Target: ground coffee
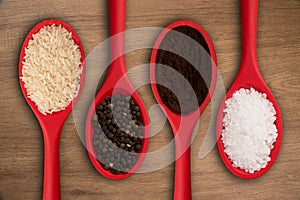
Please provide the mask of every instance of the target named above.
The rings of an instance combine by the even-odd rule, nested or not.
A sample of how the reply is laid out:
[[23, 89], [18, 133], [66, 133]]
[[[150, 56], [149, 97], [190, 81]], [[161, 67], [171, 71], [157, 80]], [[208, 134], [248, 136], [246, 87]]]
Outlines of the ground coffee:
[[127, 172], [135, 165], [137, 158], [137, 152], [142, 148], [143, 132], [143, 124], [140, 118], [141, 116], [140, 110], [133, 99], [128, 96], [123, 96], [117, 95], [112, 98], [108, 97], [96, 107], [96, 114], [93, 118], [93, 123], [95, 131], [93, 141], [97, 159], [105, 169], [109, 169], [112, 173], [117, 174], [123, 172]]
[[[202, 104], [208, 93], [208, 88], [210, 87], [211, 75], [212, 71], [210, 54], [208, 46], [203, 36], [194, 28], [187, 26], [181, 26], [173, 29], [167, 33], [160, 45], [156, 58], [156, 70], [155, 72], [158, 92], [164, 104], [168, 106], [173, 112], [178, 113], [187, 114], [197, 109]], [[167, 70], [168, 66], [176, 71], [171, 72]], [[178, 76], [179, 72], [185, 79], [180, 79]]]

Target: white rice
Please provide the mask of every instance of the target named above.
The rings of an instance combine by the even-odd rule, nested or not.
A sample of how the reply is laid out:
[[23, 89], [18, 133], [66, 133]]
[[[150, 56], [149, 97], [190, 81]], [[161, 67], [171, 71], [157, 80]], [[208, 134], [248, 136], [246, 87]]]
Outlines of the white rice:
[[268, 163], [271, 159], [269, 155], [273, 148], [273, 144], [276, 140], [277, 136], [277, 129], [274, 123], [276, 119], [276, 112], [271, 102], [266, 98], [267, 96], [253, 89], [246, 89], [242, 88], [234, 93], [232, 97], [225, 102], [226, 106], [224, 112], [222, 136], [222, 140], [225, 148], [225, 152], [231, 161], [233, 166], [242, 169], [246, 172], [252, 173], [266, 167]]
[[81, 54], [78, 46], [72, 38], [72, 33], [67, 31], [64, 27], [58, 26], [54, 25], [42, 27], [39, 32], [33, 35], [33, 39], [29, 41], [27, 48], [25, 48], [25, 54], [23, 64], [21, 81], [23, 81], [29, 98], [37, 105], [39, 111], [44, 115], [59, 111], [64, 110], [77, 95], [80, 87], [79, 81], [82, 71]]

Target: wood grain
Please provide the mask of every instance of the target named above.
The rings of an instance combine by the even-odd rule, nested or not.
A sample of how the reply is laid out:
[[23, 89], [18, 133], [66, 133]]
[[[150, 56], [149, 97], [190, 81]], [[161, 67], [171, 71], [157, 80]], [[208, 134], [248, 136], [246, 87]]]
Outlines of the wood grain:
[[[299, 126], [300, 58], [300, 1], [294, 0], [265, 0], [259, 2], [258, 54], [259, 65], [266, 82], [273, 92], [280, 105], [283, 119], [283, 141], [281, 150], [276, 163], [269, 172], [259, 179], [248, 181], [239, 179], [230, 174], [221, 161], [215, 147], [205, 159], [198, 159], [199, 150], [210, 121], [211, 111], [209, 107], [202, 115], [196, 137], [192, 145], [192, 171], [193, 199], [300, 199], [300, 141]], [[23, 98], [19, 88], [17, 69], [19, 54], [22, 42], [30, 28], [42, 19], [51, 18], [62, 19], [71, 25], [77, 32], [82, 41], [87, 56], [93, 48], [108, 37], [108, 30], [107, 5], [105, 0], [92, 0], [88, 1], [40, 0], [25, 1], [17, 0], [0, 0], [0, 106], [0, 120], [1, 135], [0, 152], [1, 156], [0, 169], [0, 199], [41, 199], [42, 194], [43, 166], [43, 149], [42, 134], [38, 123]], [[218, 0], [214, 1], [204, 0], [130, 0], [127, 4], [127, 29], [147, 27], [163, 27], [178, 19], [190, 19], [202, 25], [210, 35], [216, 50], [220, 72], [224, 82], [225, 88], [229, 88], [238, 70], [241, 53], [241, 44], [239, 10], [239, 2], [232, 0]], [[62, 199], [172, 199], [174, 164], [169, 165], [159, 170], [147, 173], [134, 175], [127, 180], [119, 181], [111, 181], [104, 178], [96, 172], [90, 163], [85, 149], [78, 136], [72, 115], [71, 114], [64, 126], [61, 138], [60, 156], [61, 164], [61, 179]], [[149, 62], [150, 54], [150, 49], [135, 50], [126, 55], [127, 68], [132, 70], [135, 66]], [[170, 127], [167, 123], [161, 131], [151, 138], [150, 151], [158, 149], [169, 143], [172, 138]], [[148, 109], [155, 103], [150, 87], [146, 85], [138, 90]], [[140, 74], [141, 78], [146, 75]]]

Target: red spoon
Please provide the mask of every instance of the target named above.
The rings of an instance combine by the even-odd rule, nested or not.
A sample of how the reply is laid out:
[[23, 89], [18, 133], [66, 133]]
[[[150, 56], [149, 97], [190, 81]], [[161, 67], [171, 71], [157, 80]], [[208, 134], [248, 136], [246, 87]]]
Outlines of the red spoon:
[[[264, 81], [260, 73], [257, 61], [256, 48], [257, 21], [258, 9], [258, 0], [240, 0], [241, 7], [242, 29], [242, 58], [239, 72], [235, 80], [230, 88], [227, 93], [220, 106], [219, 112], [218, 114], [216, 128], [217, 144], [220, 156], [222, 158], [223, 162], [230, 172], [238, 177], [246, 179], [252, 179], [260, 177], [268, 171], [274, 163], [278, 155], [282, 138], [282, 124], [280, 111], [276, 100], [267, 86]], [[272, 102], [274, 107], [276, 111], [276, 118], [275, 124], [277, 128], [278, 132], [278, 136], [275, 143], [270, 155], [271, 159], [267, 166], [259, 171], [256, 171], [252, 174], [246, 172], [238, 168], [233, 167], [231, 162], [225, 153], [223, 143], [221, 137], [223, 127], [222, 122], [224, 115], [223, 111], [225, 107], [225, 102], [227, 99], [232, 97], [233, 93], [241, 88], [245, 88], [249, 89], [251, 87], [263, 93], [267, 94], [267, 98]]]
[[[217, 72], [217, 63], [216, 56], [212, 41], [210, 40], [209, 36], [202, 27], [195, 23], [191, 21], [185, 20], [181, 20], [172, 23], [165, 28], [160, 34], [157, 39], [154, 45], [151, 56], [150, 67], [150, 72], [151, 86], [155, 97], [158, 103], [161, 107], [168, 119], [172, 128], [175, 140], [176, 156], [175, 170], [174, 197], [175, 200], [188, 200], [192, 199], [191, 182], [190, 159], [190, 144], [193, 130], [198, 119], [200, 115], [204, 110], [208, 104], [215, 88]], [[173, 29], [181, 26], [188, 26], [193, 28], [199, 32], [204, 38], [208, 46], [210, 53], [211, 57], [212, 69], [212, 76], [210, 84], [209, 92], [205, 99], [198, 109], [186, 115], [181, 115], [175, 113], [164, 104], [160, 96], [157, 88], [155, 75], [156, 59], [157, 54], [161, 43], [168, 32]]]
[[[137, 170], [144, 160], [148, 148], [149, 138], [149, 121], [146, 109], [144, 105], [132, 85], [130, 83], [126, 71], [124, 55], [124, 37], [126, 13], [126, 0], [109, 0], [110, 28], [110, 57], [111, 63], [108, 74], [105, 81], [100, 90], [97, 94], [90, 107], [87, 114], [85, 134], [86, 138], [86, 145], [91, 162], [98, 172], [107, 178], [115, 180], [119, 180], [127, 178], [133, 174]], [[131, 96], [140, 108], [141, 115], [141, 119], [145, 126], [144, 129], [144, 138], [142, 142], [142, 148], [140, 149], [137, 161], [131, 170], [126, 173], [114, 174], [109, 170], [104, 169], [97, 159], [93, 143], [94, 130], [92, 122], [92, 116], [94, 116], [96, 106], [100, 104], [107, 96], [112, 96], [115, 94], [120, 94], [126, 96]]]
[[23, 76], [22, 72], [23, 64], [25, 53], [25, 49], [28, 45], [28, 41], [32, 39], [32, 35], [36, 33], [45, 26], [52, 25], [52, 24], [59, 25], [63, 27], [68, 31], [72, 33], [72, 37], [75, 42], [79, 47], [81, 54], [81, 61], [83, 69], [80, 79], [80, 89], [78, 95], [73, 100], [65, 109], [58, 112], [55, 112], [52, 114], [43, 115], [38, 109], [34, 102], [27, 96], [27, 92], [24, 86], [24, 82], [20, 79], [20, 83], [21, 89], [26, 100], [29, 105], [34, 113], [39, 122], [43, 132], [44, 140], [44, 170], [43, 199], [46, 200], [60, 199], [60, 179], [59, 166], [60, 168], [59, 159], [59, 144], [61, 132], [64, 123], [72, 109], [79, 97], [83, 88], [85, 75], [84, 52], [79, 38], [73, 29], [67, 24], [61, 21], [54, 19], [49, 19], [41, 22], [31, 29], [24, 41], [21, 51], [19, 61], [19, 77]]

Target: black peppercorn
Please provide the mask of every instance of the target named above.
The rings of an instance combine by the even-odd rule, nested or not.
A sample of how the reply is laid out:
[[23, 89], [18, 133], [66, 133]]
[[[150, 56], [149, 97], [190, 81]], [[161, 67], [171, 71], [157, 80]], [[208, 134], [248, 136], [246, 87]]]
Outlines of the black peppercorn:
[[103, 168], [109, 170], [115, 174], [123, 173], [128, 171], [135, 165], [137, 158], [137, 154], [142, 147], [143, 135], [143, 123], [141, 120], [140, 110], [133, 99], [127, 96], [116, 95], [112, 97], [108, 97], [96, 107], [96, 117], [93, 117], [93, 123], [95, 131], [93, 141], [95, 152], [96, 152], [98, 161], [102, 164]]

